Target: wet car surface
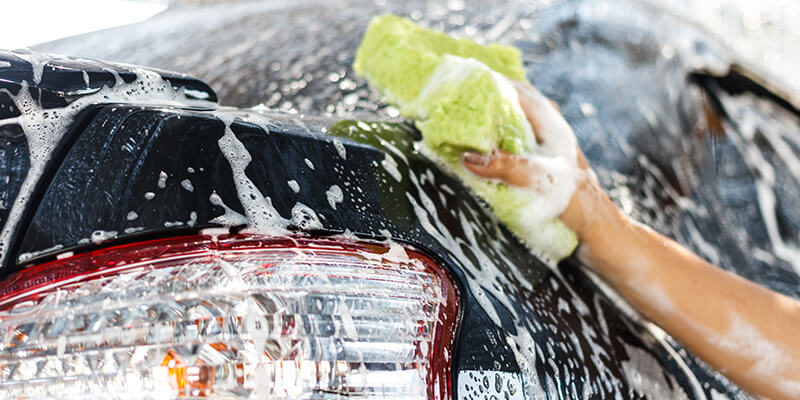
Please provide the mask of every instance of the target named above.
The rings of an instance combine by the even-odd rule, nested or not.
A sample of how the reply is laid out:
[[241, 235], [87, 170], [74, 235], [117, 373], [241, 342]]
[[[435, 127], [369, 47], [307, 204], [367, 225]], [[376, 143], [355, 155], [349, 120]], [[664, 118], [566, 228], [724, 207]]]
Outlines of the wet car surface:
[[[138, 36], [128, 35], [133, 26], [58, 44], [58, 52], [184, 71], [209, 83], [174, 75], [153, 77], [125, 67], [101, 66], [10, 54], [3, 57], [20, 74], [4, 78], [8, 85], [44, 87], [49, 73], [96, 69], [85, 83], [82, 72], [74, 90], [56, 90], [52, 109], [62, 109], [70, 99], [96, 95], [87, 88], [166, 80], [180, 96], [170, 96], [168, 104], [148, 96], [112, 98], [110, 105], [91, 105], [72, 115], [79, 122], [61, 137], [55, 159], [46, 166], [5, 255], [5, 273], [50, 259], [65, 251], [79, 252], [113, 243], [189, 233], [210, 227], [262, 221], [262, 227], [282, 226], [281, 233], [346, 234], [379, 241], [389, 237], [427, 252], [444, 264], [460, 285], [462, 312], [452, 357], [453, 395], [459, 399], [523, 395], [528, 398], [748, 397], [663, 334], [620, 304], [572, 259], [551, 267], [529, 253], [462, 185], [415, 150], [418, 133], [350, 71], [350, 63], [370, 15], [393, 11], [432, 26], [480, 40], [513, 44], [521, 49], [530, 80], [558, 103], [609, 194], [628, 213], [671, 236], [715, 264], [797, 298], [796, 249], [800, 217], [794, 207], [799, 192], [795, 168], [799, 126], [796, 108], [735, 63], [736, 57], [702, 33], [648, 7], [617, 1], [607, 6], [572, 1], [540, 9], [516, 2], [492, 2], [451, 7], [419, 1], [399, 6], [354, 2], [351, 7], [329, 7], [311, 2], [288, 6], [264, 2], [231, 7], [221, 20], [202, 26], [203, 36], [187, 28], [218, 9], [214, 7], [175, 11], [148, 21]], [[28, 171], [26, 131], [5, 123], [7, 164], [6, 204], [14, 201]], [[239, 172], [220, 140], [231, 132], [252, 158]], [[520, 384], [522, 391], [496, 390], [483, 384], [491, 379]], [[124, 52], [106, 44], [109, 33], [128, 37]], [[250, 181], [261, 199], [257, 205], [243, 195], [242, 180]], [[220, 104], [257, 109], [233, 110], [195, 101], [218, 98]], [[387, 155], [395, 161], [399, 179], [386, 166]], [[102, 68], [117, 68], [117, 80], [112, 73], [102, 80]], [[376, 122], [337, 122], [357, 118]], [[175, 40], [157, 42], [169, 33]], [[255, 215], [264, 210], [272, 219]]]
[[[355, 1], [327, 6], [305, 1], [290, 6], [271, 1], [174, 10], [136, 27], [124, 27], [99, 35], [88, 35], [43, 46], [41, 50], [125, 62], [185, 72], [209, 83], [218, 92], [221, 104], [242, 107], [262, 106], [294, 113], [346, 117], [397, 118], [397, 111], [382, 104], [380, 96], [350, 71], [350, 65], [361, 36], [372, 14], [395, 13], [419, 20], [422, 24], [483, 42], [496, 41], [521, 48], [529, 79], [559, 104], [605, 186], [627, 211], [712, 261], [757, 282], [796, 297], [799, 291], [796, 260], [800, 219], [792, 205], [800, 189], [791, 167], [798, 161], [785, 148], [797, 150], [797, 108], [784, 100], [778, 87], [753, 78], [739, 58], [707, 34], [656, 7], [626, 1], [595, 4], [580, 1], [548, 4], [509, 1], [465, 3], [413, 2], [399, 5]], [[764, 165], [746, 155], [753, 149], [763, 153]], [[124, 38], [125, 47], [107, 40], [109, 34]], [[764, 169], [772, 170], [774, 178], [760, 176]], [[225, 8], [218, 19], [204, 18]], [[756, 193], [760, 184], [767, 189], [760, 195]], [[769, 207], [770, 197], [774, 197], [775, 211]], [[194, 22], [209, 21], [198, 28]]]

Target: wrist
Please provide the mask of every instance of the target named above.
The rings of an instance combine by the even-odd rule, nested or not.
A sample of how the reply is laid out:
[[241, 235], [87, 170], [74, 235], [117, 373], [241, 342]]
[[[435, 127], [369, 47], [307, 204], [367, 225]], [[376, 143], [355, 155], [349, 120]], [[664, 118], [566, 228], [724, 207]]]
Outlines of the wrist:
[[590, 246], [604, 238], [608, 230], [624, 224], [628, 217], [618, 209], [595, 180], [584, 179], [577, 188], [571, 199], [567, 209], [561, 214], [560, 219], [575, 232], [580, 242]]
[[625, 254], [629, 254], [631, 247], [636, 245], [630, 242], [635, 239], [630, 235], [631, 231], [632, 220], [613, 203], [606, 195], [603, 199], [594, 203], [591, 218], [580, 231], [576, 231], [580, 242], [578, 256], [583, 261], [604, 276], [609, 268], [615, 268], [619, 263], [619, 258]]
[[631, 222], [630, 217], [623, 212], [615, 205], [611, 199], [604, 195], [595, 210], [595, 215], [591, 218], [590, 222], [586, 223], [579, 236], [581, 242], [591, 247], [604, 246], [611, 242], [617, 242], [623, 239], [623, 236]]

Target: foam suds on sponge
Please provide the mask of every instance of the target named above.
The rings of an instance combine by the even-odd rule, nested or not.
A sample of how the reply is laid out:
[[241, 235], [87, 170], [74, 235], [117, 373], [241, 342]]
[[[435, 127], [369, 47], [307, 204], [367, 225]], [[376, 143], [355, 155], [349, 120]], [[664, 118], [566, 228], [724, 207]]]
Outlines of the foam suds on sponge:
[[[559, 260], [568, 256], [577, 245], [577, 236], [557, 218], [566, 209], [577, 185], [577, 170], [574, 137], [554, 134], [538, 147], [533, 131], [520, 104], [517, 92], [510, 79], [525, 80], [519, 50], [499, 45], [482, 46], [469, 41], [450, 38], [443, 34], [419, 27], [407, 20], [392, 15], [374, 18], [366, 33], [354, 63], [354, 69], [376, 87], [393, 103], [399, 106], [401, 114], [414, 119], [424, 138], [420, 150], [456, 175], [479, 196], [487, 202], [500, 219], [536, 253], [548, 259]], [[500, 149], [529, 159], [531, 181], [528, 187], [512, 187], [502, 182], [485, 179], [470, 172], [462, 165], [461, 154], [465, 151], [489, 152]], [[566, 123], [540, 94], [534, 103], [535, 111], [543, 113], [546, 124]], [[394, 160], [387, 154], [382, 166], [396, 179]]]

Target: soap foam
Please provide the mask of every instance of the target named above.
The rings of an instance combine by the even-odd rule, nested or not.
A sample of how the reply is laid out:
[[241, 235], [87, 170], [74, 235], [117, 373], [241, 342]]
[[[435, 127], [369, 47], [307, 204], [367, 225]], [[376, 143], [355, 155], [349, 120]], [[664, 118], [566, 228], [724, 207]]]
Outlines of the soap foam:
[[[76, 98], [69, 104], [60, 108], [44, 109], [38, 101], [34, 99], [27, 81], [22, 82], [20, 91], [15, 95], [4, 90], [13, 100], [20, 112], [20, 116], [3, 120], [3, 124], [19, 124], [22, 128], [27, 140], [30, 164], [27, 174], [21, 185], [18, 195], [11, 205], [7, 221], [0, 232], [0, 263], [5, 261], [11, 234], [16, 231], [22, 213], [54, 150], [60, 143], [63, 136], [72, 124], [76, 115], [87, 106], [94, 104], [111, 103], [142, 104], [155, 104], [167, 106], [183, 106], [189, 105], [209, 106], [208, 102], [195, 100], [185, 97], [182, 91], [175, 91], [170, 83], [162, 78], [158, 73], [141, 68], [133, 69], [137, 79], [127, 84], [115, 70], [105, 69], [115, 77], [115, 83], [112, 87], [105, 86], [93, 93]], [[17, 52], [15, 55], [31, 63], [34, 83], [40, 83], [46, 64], [57, 57], [35, 53]]]

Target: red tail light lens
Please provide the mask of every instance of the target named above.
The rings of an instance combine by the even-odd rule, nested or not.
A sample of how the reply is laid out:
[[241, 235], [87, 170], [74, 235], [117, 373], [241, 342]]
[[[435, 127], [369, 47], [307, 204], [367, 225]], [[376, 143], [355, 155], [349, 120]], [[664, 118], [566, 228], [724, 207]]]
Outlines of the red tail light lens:
[[449, 356], [456, 322], [458, 298], [455, 287], [443, 268], [421, 253], [395, 245], [233, 235], [220, 237], [198, 236], [160, 240], [108, 248], [22, 270], [0, 284], [0, 392], [3, 398], [75, 397], [164, 398], [198, 397], [233, 398], [446, 398], [450, 396]]

